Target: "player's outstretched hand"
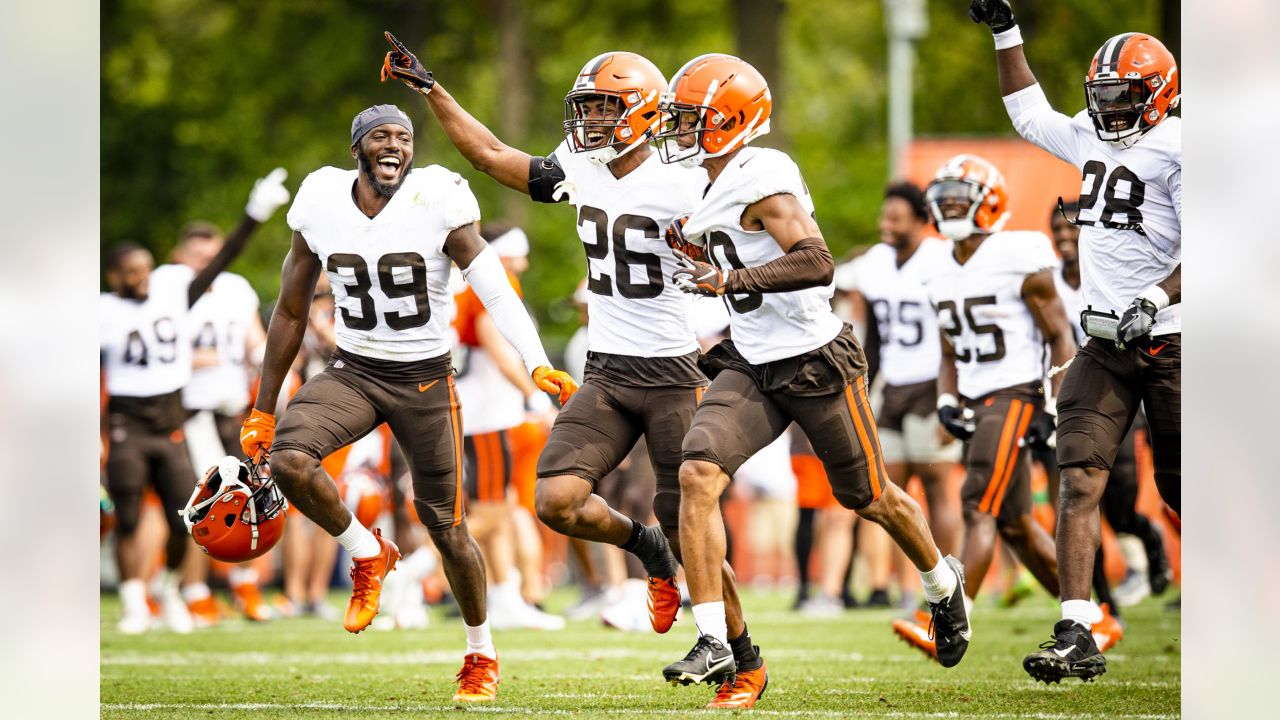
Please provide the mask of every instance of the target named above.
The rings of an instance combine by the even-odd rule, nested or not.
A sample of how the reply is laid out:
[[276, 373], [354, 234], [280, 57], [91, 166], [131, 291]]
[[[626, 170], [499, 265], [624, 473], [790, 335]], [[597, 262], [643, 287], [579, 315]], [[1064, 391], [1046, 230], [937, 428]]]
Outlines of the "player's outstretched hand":
[[252, 189], [245, 210], [246, 214], [259, 223], [264, 223], [282, 206], [288, 203], [290, 196], [290, 192], [283, 184], [288, 172], [282, 167], [277, 167], [264, 177], [257, 180]]
[[976, 430], [975, 414], [970, 408], [961, 408], [955, 405], [948, 405], [938, 408], [938, 414], [939, 420], [944, 428], [953, 436], [958, 439], [964, 441], [971, 439]]
[[725, 288], [725, 276], [719, 269], [702, 260], [696, 260], [678, 249], [673, 249], [679, 267], [673, 274], [673, 281], [677, 288], [684, 292], [713, 297], [723, 295]]
[[993, 33], [1003, 32], [1013, 27], [1016, 23], [1008, 0], [970, 0], [969, 15], [973, 22], [986, 24], [990, 27]]
[[416, 92], [426, 95], [430, 93], [435, 83], [432, 73], [425, 68], [416, 56], [387, 30], [384, 34], [394, 49], [386, 54], [381, 72], [381, 79], [384, 83], [390, 76], [398, 79]]
[[666, 242], [671, 249], [682, 253], [696, 261], [705, 261], [705, 255], [703, 247], [688, 240], [684, 232], [684, 227], [688, 219], [687, 216], [676, 219], [665, 231], [664, 236]]
[[1116, 332], [1116, 346], [1123, 351], [1127, 344], [1149, 334], [1153, 326], [1158, 309], [1154, 303], [1144, 297], [1134, 298], [1133, 304], [1122, 313]]
[[545, 366], [540, 366], [533, 371], [532, 378], [539, 389], [550, 394], [556, 394], [562, 406], [566, 404], [579, 387], [577, 383], [568, 373]]

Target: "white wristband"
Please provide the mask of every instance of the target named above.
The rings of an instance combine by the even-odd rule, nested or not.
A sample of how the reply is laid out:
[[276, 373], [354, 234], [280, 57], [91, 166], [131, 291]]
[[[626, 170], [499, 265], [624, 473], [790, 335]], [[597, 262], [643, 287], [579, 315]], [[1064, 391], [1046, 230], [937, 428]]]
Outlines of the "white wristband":
[[996, 50], [1002, 50], [1018, 46], [1023, 44], [1023, 40], [1021, 35], [1019, 26], [1016, 25], [1002, 32], [993, 35]]
[[1149, 301], [1156, 306], [1157, 310], [1162, 310], [1168, 307], [1170, 303], [1170, 299], [1167, 293], [1157, 285], [1153, 285], [1138, 295], [1138, 298], [1144, 299]]
[[1043, 412], [1056, 418], [1057, 416], [1056, 397], [1048, 396], [1045, 401]]
[[941, 409], [945, 407], [959, 407], [959, 401], [957, 397], [949, 393], [942, 393], [937, 400], [937, 409]]

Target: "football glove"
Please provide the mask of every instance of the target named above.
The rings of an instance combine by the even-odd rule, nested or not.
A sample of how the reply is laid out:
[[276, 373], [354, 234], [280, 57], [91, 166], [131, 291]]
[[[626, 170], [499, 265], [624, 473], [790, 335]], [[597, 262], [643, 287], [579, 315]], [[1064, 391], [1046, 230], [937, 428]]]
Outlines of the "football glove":
[[287, 177], [287, 171], [281, 167], [277, 167], [264, 177], [257, 180], [252, 189], [245, 210], [246, 214], [259, 223], [264, 223], [281, 207], [289, 202], [290, 196], [289, 190], [284, 186], [283, 182]]
[[976, 430], [975, 414], [970, 408], [964, 408], [954, 405], [948, 405], [938, 408], [938, 418], [943, 427], [954, 437], [963, 441], [967, 441], [972, 438]]
[[244, 455], [255, 462], [261, 462], [264, 457], [269, 454], [274, 437], [275, 425], [275, 419], [273, 415], [261, 411], [255, 408], [244, 422], [240, 435], [240, 443]]
[[1008, 0], [971, 0], [968, 13], [973, 22], [987, 24], [995, 35], [1013, 28], [1016, 23]]
[[567, 403], [572, 396], [578, 389], [578, 384], [568, 373], [545, 366], [540, 366], [533, 371], [532, 378], [539, 389], [550, 394], [556, 394], [562, 406]]
[[719, 269], [704, 261], [694, 259], [680, 250], [673, 250], [679, 267], [673, 274], [673, 281], [677, 288], [683, 292], [713, 297], [723, 295], [725, 287], [725, 276]]
[[1024, 445], [1033, 449], [1044, 451], [1056, 448], [1056, 416], [1050, 412], [1044, 410], [1030, 424], [1024, 436]]
[[424, 95], [429, 94], [433, 88], [435, 83], [432, 73], [425, 68], [413, 53], [388, 31], [383, 33], [394, 49], [386, 54], [381, 72], [381, 79], [384, 83], [390, 76], [400, 80], [411, 89]]
[[1116, 345], [1118, 349], [1125, 350], [1126, 344], [1148, 335], [1152, 329], [1158, 309], [1154, 303], [1144, 297], [1137, 297], [1133, 302], [1122, 314], [1116, 330]]
[[687, 216], [676, 219], [664, 232], [666, 242], [671, 249], [682, 253], [695, 261], [705, 261], [706, 257], [703, 247], [689, 241], [684, 234], [684, 227], [688, 219]]

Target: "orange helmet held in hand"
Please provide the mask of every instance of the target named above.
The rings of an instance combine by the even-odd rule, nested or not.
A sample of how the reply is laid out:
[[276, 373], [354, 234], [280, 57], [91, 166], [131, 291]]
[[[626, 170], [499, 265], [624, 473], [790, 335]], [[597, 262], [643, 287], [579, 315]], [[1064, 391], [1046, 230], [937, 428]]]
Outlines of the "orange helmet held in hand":
[[591, 160], [604, 165], [644, 144], [660, 124], [658, 101], [667, 88], [667, 82], [659, 69], [649, 60], [637, 54], [628, 52], [606, 52], [592, 59], [580, 71], [570, 92], [566, 95], [564, 127], [571, 151], [587, 153]]
[[287, 502], [271, 478], [259, 473], [266, 467], [227, 456], [205, 473], [181, 514], [194, 542], [216, 560], [235, 563], [259, 557], [272, 548], [283, 535], [286, 519]]
[[686, 165], [698, 165], [702, 159], [724, 155], [746, 145], [756, 138], [769, 132], [772, 103], [767, 81], [755, 68], [742, 59], [727, 54], [707, 54], [692, 59], [674, 75], [660, 104], [665, 127], [657, 134], [658, 150], [664, 163], [680, 162]]
[[[939, 232], [950, 239], [960, 240], [977, 233], [988, 234], [999, 232], [1010, 217], [1008, 195], [1004, 178], [993, 164], [981, 157], [970, 154], [962, 154], [951, 158], [938, 170], [926, 190], [925, 199]], [[957, 206], [963, 202], [966, 209], [963, 216], [945, 210]]]
[[1088, 111], [1099, 138], [1122, 148], [1130, 147], [1167, 117], [1180, 103], [1180, 85], [1176, 60], [1158, 39], [1144, 33], [1123, 33], [1107, 40], [1095, 54], [1084, 84]]

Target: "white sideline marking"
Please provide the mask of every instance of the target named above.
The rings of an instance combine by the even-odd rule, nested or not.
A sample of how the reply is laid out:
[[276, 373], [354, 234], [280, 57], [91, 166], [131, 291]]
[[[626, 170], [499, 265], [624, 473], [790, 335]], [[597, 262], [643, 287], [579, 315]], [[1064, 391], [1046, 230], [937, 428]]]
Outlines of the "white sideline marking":
[[[371, 713], [376, 712], [440, 712], [452, 710], [456, 705], [355, 705], [335, 703], [305, 703], [293, 704], [271, 703], [105, 703], [100, 706], [102, 710], [133, 712], [148, 712], [160, 710], [235, 711], [270, 710], [327, 710]], [[918, 713], [895, 711], [883, 713], [860, 711], [859, 715], [890, 718], [918, 718], [941, 719], [968, 717], [1003, 719], [1031, 718], [1035, 720], [1085, 720], [1109, 718], [1121, 718], [1125, 720], [1165, 720], [1177, 716], [1165, 714], [1113, 714], [993, 713], [989, 714], [948, 712]], [[502, 714], [571, 716], [587, 712], [601, 711], [608, 715], [703, 715], [723, 717], [723, 711], [696, 709], [659, 709], [629, 708], [572, 710], [478, 705], [468, 707], [469, 712]], [[751, 714], [781, 717], [848, 717], [848, 712], [835, 711], [775, 710], [753, 709]]]

